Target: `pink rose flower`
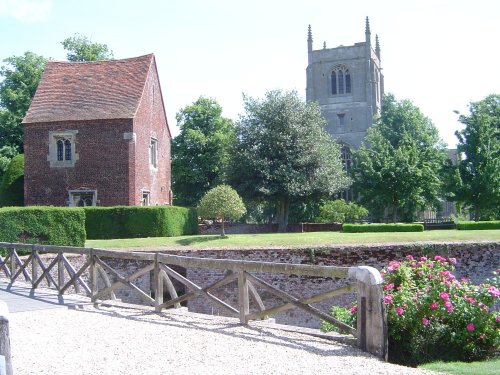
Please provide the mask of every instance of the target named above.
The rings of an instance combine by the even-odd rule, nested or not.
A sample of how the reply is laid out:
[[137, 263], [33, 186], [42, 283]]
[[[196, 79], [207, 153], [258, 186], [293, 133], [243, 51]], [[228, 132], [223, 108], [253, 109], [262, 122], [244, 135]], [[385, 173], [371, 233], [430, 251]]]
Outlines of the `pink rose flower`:
[[406, 260], [413, 261], [414, 259], [415, 258], [411, 255], [407, 255], [406, 258]]
[[446, 301], [445, 304], [444, 304], [448, 312], [449, 313], [453, 312], [453, 308], [454, 310], [452, 303], [450, 301]]
[[397, 307], [396, 310], [397, 315], [403, 315], [404, 311], [404, 309], [400, 307]]
[[454, 265], [458, 263], [457, 262], [456, 258], [449, 258], [449, 262]]
[[488, 288], [488, 290], [491, 296], [496, 297], [500, 297], [500, 290], [494, 286], [492, 285], [491, 284]]
[[436, 302], [432, 302], [429, 307], [430, 307], [431, 310], [436, 310], [438, 307], [438, 303]]
[[356, 306], [352, 306], [350, 310], [351, 314], [353, 314], [357, 312], [357, 306], [355, 305]]
[[467, 323], [466, 329], [469, 331], [474, 331], [475, 329], [474, 325], [473, 323], [469, 323], [468, 325]]
[[390, 284], [385, 285], [383, 289], [385, 290], [389, 290], [394, 288], [394, 284], [392, 283]]
[[427, 257], [423, 256], [421, 257], [421, 261], [427, 261]]
[[425, 327], [426, 326], [429, 324], [429, 320], [428, 319], [424, 317], [423, 319], [422, 317], [422, 323]]
[[500, 322], [500, 316], [499, 314], [496, 318], [496, 321], [499, 322]]
[[449, 299], [449, 295], [447, 293], [443, 292], [439, 294], [441, 295], [440, 296], [443, 301], [447, 301]]
[[384, 302], [388, 304], [390, 304], [392, 301], [392, 296], [391, 294], [387, 294], [384, 298]]

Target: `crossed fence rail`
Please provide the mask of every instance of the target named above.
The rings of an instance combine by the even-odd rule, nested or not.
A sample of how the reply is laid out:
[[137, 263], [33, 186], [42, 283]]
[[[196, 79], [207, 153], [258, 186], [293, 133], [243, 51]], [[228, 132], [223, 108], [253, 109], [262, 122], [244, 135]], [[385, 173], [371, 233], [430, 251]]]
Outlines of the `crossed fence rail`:
[[[225, 311], [231, 316], [239, 317], [241, 324], [248, 324], [249, 320], [263, 319], [278, 313], [297, 308], [337, 326], [340, 330], [356, 337], [360, 348], [387, 360], [387, 321], [381, 285], [382, 281], [380, 274], [375, 268], [363, 266], [350, 267], [326, 266], [189, 257], [149, 252], [123, 252], [99, 249], [8, 243], [0, 242], [0, 249], [6, 249], [4, 256], [0, 256], [0, 269], [12, 283], [22, 275], [35, 289], [43, 282], [59, 291], [60, 296], [72, 288], [78, 293], [85, 293], [94, 302], [106, 299], [116, 299], [115, 291], [122, 288], [128, 288], [138, 295], [146, 304], [154, 307], [157, 312], [170, 307], [179, 308], [183, 302], [202, 296], [209, 302]], [[263, 273], [324, 277], [345, 279], [351, 283], [336, 289], [330, 290], [305, 298], [298, 298], [272, 285], [256, 275]], [[351, 327], [336, 319], [311, 304], [350, 292], [357, 293], [358, 308], [357, 327]], [[197, 268], [227, 271], [222, 278], [206, 286], [201, 286], [176, 271], [172, 266], [181, 266], [185, 268]], [[108, 259], [141, 261], [147, 264], [128, 276], [110, 266]], [[238, 293], [237, 308], [214, 295], [211, 291], [236, 282]], [[136, 285], [135, 280], [148, 273], [152, 273], [154, 298]], [[285, 302], [280, 305], [267, 308], [259, 293], [258, 287]], [[77, 254], [87, 256], [84, 264], [75, 268], [68, 259], [67, 254]], [[179, 296], [174, 286], [173, 279], [187, 287], [187, 293]], [[17, 254], [21, 248], [29, 254], [23, 259]], [[40, 254], [52, 254], [54, 258], [47, 260]], [[164, 300], [164, 288], [170, 294], [170, 299]], [[250, 312], [250, 301], [254, 301], [255, 311]]]

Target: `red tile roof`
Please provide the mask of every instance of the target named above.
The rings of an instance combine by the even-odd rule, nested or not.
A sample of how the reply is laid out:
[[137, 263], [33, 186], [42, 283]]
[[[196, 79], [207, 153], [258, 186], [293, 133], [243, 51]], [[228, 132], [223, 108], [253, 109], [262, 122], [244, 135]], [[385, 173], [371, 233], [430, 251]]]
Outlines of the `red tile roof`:
[[115, 60], [91, 62], [63, 62], [49, 61], [44, 72], [32, 102], [23, 122], [28, 123], [83, 120], [133, 118], [138, 107], [150, 67], [154, 58], [153, 53], [145, 56], [120, 60]]

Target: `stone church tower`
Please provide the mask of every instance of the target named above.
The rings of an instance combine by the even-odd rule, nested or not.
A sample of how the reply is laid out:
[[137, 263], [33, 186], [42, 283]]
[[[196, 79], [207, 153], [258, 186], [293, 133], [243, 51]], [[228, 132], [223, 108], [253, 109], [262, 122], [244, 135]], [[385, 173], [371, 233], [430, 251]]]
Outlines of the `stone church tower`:
[[370, 27], [368, 17], [366, 17], [365, 41], [349, 46], [341, 46], [334, 48], [326, 48], [326, 41], [321, 49], [313, 51], [313, 39], [310, 25], [308, 32], [308, 55], [306, 101], [316, 101], [328, 123], [327, 130], [343, 145], [342, 152], [343, 161], [346, 169], [350, 168], [350, 150], [359, 148], [368, 128], [372, 125], [374, 115], [380, 112], [382, 97], [384, 93], [384, 80], [381, 71], [380, 45], [376, 35], [375, 48], [372, 48]]

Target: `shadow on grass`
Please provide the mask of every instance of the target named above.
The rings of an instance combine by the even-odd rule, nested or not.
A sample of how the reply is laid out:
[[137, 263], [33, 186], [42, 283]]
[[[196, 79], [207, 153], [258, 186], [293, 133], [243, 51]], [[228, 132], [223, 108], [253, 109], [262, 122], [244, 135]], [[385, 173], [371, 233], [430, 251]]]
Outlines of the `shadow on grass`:
[[200, 236], [193, 236], [175, 241], [178, 244], [184, 246], [194, 245], [199, 244], [205, 243], [217, 240], [226, 239], [229, 237], [227, 236], [213, 235], [207, 236], [209, 235], [202, 235]]

